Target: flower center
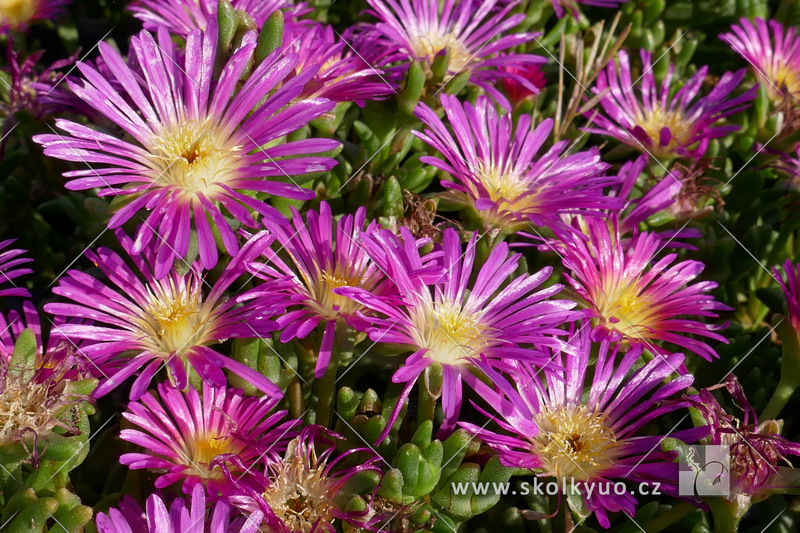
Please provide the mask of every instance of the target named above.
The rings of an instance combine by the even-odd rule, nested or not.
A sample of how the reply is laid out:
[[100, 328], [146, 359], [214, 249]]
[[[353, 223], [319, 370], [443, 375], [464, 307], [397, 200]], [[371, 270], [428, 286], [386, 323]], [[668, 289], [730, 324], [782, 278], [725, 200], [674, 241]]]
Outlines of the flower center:
[[164, 131], [150, 148], [156, 183], [162, 186], [173, 186], [191, 194], [199, 192], [207, 193], [214, 189], [215, 184], [222, 183], [234, 177], [236, 170], [241, 164], [240, 159], [242, 155], [240, 146], [229, 146], [224, 143], [224, 135], [204, 122], [187, 122], [172, 131]]
[[773, 82], [779, 92], [774, 98], [779, 99], [790, 98], [796, 100], [800, 99], [800, 72], [797, 71], [784, 64], [777, 68], [773, 76], [774, 80], [772, 83], [768, 81], [764, 84], [769, 93], [775, 93], [775, 88], [772, 84]]
[[26, 383], [22, 387], [18, 384], [7, 382], [2, 393], [0, 393], [0, 445], [25, 437], [25, 432], [32, 431], [41, 436], [44, 432], [48, 432], [57, 423], [51, 409], [52, 400], [48, 384]]
[[13, 27], [16, 27], [31, 20], [37, 11], [38, 2], [33, 0], [0, 0], [0, 21]]
[[263, 496], [275, 514], [289, 530], [294, 532], [311, 533], [318, 524], [328, 524], [334, 520], [332, 512], [336, 505], [331, 497], [329, 484], [322, 468], [311, 468], [298, 457], [273, 464], [273, 472], [270, 485], [263, 494]]
[[477, 358], [487, 345], [485, 335], [486, 331], [481, 322], [481, 315], [464, 312], [460, 304], [453, 301], [445, 300], [437, 304], [426, 313], [420, 313], [415, 322], [417, 331], [415, 335], [418, 347], [430, 349], [426, 355], [442, 365], [458, 365], [469, 363], [472, 358]]
[[614, 433], [606, 424], [606, 418], [604, 414], [588, 410], [585, 405], [575, 407], [559, 407], [555, 409], [546, 409], [534, 417], [540, 432], [533, 440], [534, 452], [542, 461], [547, 475], [555, 476], [559, 480], [572, 478], [584, 482], [614, 463], [618, 445]]
[[334, 289], [341, 287], [358, 287], [362, 281], [362, 275], [348, 272], [341, 273], [338, 268], [331, 272], [323, 270], [316, 281], [308, 284], [313, 302], [311, 304], [319, 315], [328, 320], [335, 320], [342, 316], [352, 315], [363, 306], [346, 297], [332, 293]]
[[209, 318], [203, 307], [199, 282], [190, 288], [184, 279], [176, 281], [170, 278], [159, 282], [155, 291], [151, 291], [151, 297], [142, 321], [142, 328], [152, 350], [165, 356], [175, 353], [181, 354], [194, 346], [204, 343], [205, 334], [211, 326]]
[[460, 41], [454, 30], [446, 35], [433, 30], [422, 34], [412, 35], [412, 40], [413, 52], [417, 57], [426, 59], [432, 63], [437, 55], [443, 50], [449, 49], [450, 53], [450, 57], [448, 65], [448, 71], [452, 73], [460, 72], [468, 63], [472, 56], [465, 44]]
[[187, 453], [188, 464], [201, 478], [214, 478], [219, 479], [223, 477], [222, 472], [217, 469], [211, 470], [209, 466], [212, 461], [218, 456], [224, 454], [239, 454], [245, 451], [245, 447], [242, 443], [230, 436], [218, 436], [214, 433], [200, 434], [195, 438], [189, 441]]
[[[657, 105], [651, 109], [642, 111], [637, 118], [636, 125], [641, 127], [652, 141], [654, 154], [658, 157], [665, 157], [671, 154], [677, 146], [687, 146], [691, 139], [691, 132], [687, 127], [683, 115], [679, 112], [665, 110]], [[663, 128], [669, 129], [670, 136], [666, 145], [662, 145], [661, 137]]]
[[628, 337], [637, 338], [647, 338], [649, 331], [653, 328], [652, 311], [653, 303], [646, 297], [639, 294], [640, 290], [638, 279], [629, 284], [613, 286], [609, 290], [605, 286], [599, 291], [595, 302], [598, 312], [606, 327], [617, 331]]

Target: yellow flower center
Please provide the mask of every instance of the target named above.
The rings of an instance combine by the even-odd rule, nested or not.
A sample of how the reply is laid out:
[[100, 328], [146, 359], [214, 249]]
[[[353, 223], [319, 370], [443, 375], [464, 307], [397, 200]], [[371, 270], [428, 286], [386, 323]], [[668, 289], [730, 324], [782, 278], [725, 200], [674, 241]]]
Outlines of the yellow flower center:
[[417, 57], [424, 58], [432, 63], [437, 55], [443, 50], [450, 50], [450, 56], [448, 67], [449, 72], [454, 73], [462, 71], [471, 59], [472, 55], [467, 48], [465, 44], [460, 41], [455, 31], [445, 34], [432, 30], [427, 33], [416, 35], [411, 35], [412, 39], [413, 52]]
[[12, 442], [32, 436], [31, 431], [41, 436], [49, 432], [57, 423], [53, 411], [49, 405], [53, 405], [50, 388], [45, 384], [29, 383], [20, 384], [7, 381], [0, 396], [0, 445]]
[[305, 281], [312, 299], [309, 305], [314, 308], [318, 315], [328, 320], [335, 320], [343, 316], [352, 315], [363, 306], [346, 297], [333, 293], [334, 289], [342, 287], [358, 287], [362, 281], [362, 273], [342, 272], [337, 267], [332, 273], [324, 270], [319, 273], [319, 277], [315, 280], [306, 279]]
[[[679, 112], [665, 110], [658, 106], [651, 110], [640, 113], [635, 124], [641, 127], [653, 142], [653, 147], [648, 149], [652, 152], [655, 157], [668, 157], [674, 155], [675, 148], [679, 146], [687, 146], [691, 138], [691, 133], [686, 127], [683, 115]], [[671, 132], [671, 137], [669, 143], [665, 146], [661, 146], [661, 132], [665, 127]]]
[[595, 304], [599, 313], [604, 321], [607, 328], [616, 330], [628, 337], [637, 339], [650, 337], [650, 332], [656, 324], [653, 309], [653, 303], [645, 296], [640, 294], [641, 288], [637, 280], [632, 283], [624, 285], [619, 284], [608, 287], [604, 285], [597, 295]]
[[417, 313], [413, 321], [416, 328], [414, 335], [417, 346], [430, 349], [426, 356], [443, 365], [458, 365], [470, 363], [473, 358], [478, 358], [481, 352], [488, 344], [485, 335], [487, 331], [481, 322], [481, 315], [465, 312], [460, 303], [445, 300], [440, 303], [434, 304], [432, 309]]
[[38, 0], [0, 0], [0, 19], [4, 23], [12, 27], [17, 27], [22, 24], [29, 22], [36, 13], [38, 6]]
[[789, 68], [786, 64], [782, 64], [771, 72], [768, 71], [772, 80], [762, 83], [766, 88], [772, 100], [781, 101], [786, 98], [792, 99], [796, 101], [800, 101], [800, 72]]
[[[219, 436], [213, 433], [199, 435], [188, 442], [188, 448], [186, 451], [187, 464], [191, 469], [195, 475], [207, 479], [211, 478], [220, 479], [224, 476], [222, 472], [218, 467], [211, 471], [209, 464], [218, 456], [224, 454], [239, 454], [245, 451], [245, 445], [239, 441], [230, 436]], [[227, 465], [231, 468], [236, 468], [229, 465]]]
[[173, 353], [181, 354], [192, 347], [206, 343], [205, 336], [211, 326], [211, 322], [207, 308], [203, 305], [201, 292], [198, 284], [194, 287], [189, 287], [183, 279], [176, 283], [172, 278], [159, 283], [155, 289], [151, 289], [151, 296], [149, 304], [140, 319], [140, 325], [145, 341], [153, 352], [167, 356]]
[[553, 476], [559, 480], [572, 478], [578, 481], [586, 481], [614, 463], [618, 446], [614, 433], [606, 424], [606, 418], [604, 414], [588, 410], [585, 405], [575, 407], [562, 407], [552, 410], [545, 410], [535, 416], [534, 420], [539, 427], [540, 433], [533, 439], [534, 451], [543, 462], [546, 475]]

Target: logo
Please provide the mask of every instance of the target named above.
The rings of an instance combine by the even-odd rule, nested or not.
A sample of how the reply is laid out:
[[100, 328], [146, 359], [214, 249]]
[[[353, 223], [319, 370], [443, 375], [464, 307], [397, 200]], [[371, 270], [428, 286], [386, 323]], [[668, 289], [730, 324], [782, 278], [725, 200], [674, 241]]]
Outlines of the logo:
[[729, 445], [694, 445], [689, 447], [688, 457], [681, 457], [679, 467], [679, 494], [683, 496], [730, 496], [730, 462]]

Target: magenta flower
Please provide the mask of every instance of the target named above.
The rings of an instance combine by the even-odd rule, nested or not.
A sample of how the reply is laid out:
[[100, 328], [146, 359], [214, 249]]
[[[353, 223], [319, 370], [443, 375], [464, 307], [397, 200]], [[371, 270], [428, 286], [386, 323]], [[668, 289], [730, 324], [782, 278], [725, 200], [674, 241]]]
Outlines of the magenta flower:
[[709, 292], [717, 287], [717, 283], [706, 280], [689, 285], [705, 268], [702, 262], [690, 260], [675, 262], [677, 254], [669, 254], [660, 259], [655, 258], [665, 244], [665, 240], [653, 233], [636, 231], [630, 240], [622, 241], [617, 220], [613, 217], [611, 227], [605, 221], [588, 218], [586, 222], [587, 234], [563, 233], [563, 245], [559, 248], [564, 266], [570, 272], [564, 274], [591, 313], [595, 323], [593, 339], [623, 340], [631, 344], [644, 344], [655, 353], [670, 353], [663, 348], [653, 345], [655, 341], [670, 342], [710, 360], [719, 356], [707, 343], [686, 335], [690, 334], [728, 343], [724, 337], [715, 332], [725, 327], [698, 322], [695, 317], [718, 317], [717, 311], [732, 310], [715, 300]]
[[470, 368], [484, 369], [502, 359], [525, 360], [537, 365], [546, 365], [548, 360], [540, 350], [523, 347], [529, 345], [540, 347], [560, 343], [551, 336], [563, 333], [557, 327], [576, 318], [573, 301], [547, 299], [560, 291], [562, 286], [557, 284], [537, 290], [553, 271], [549, 266], [532, 275], [522, 275], [505, 284], [506, 280], [517, 270], [520, 253], [509, 256], [507, 243], [498, 243], [479, 269], [474, 265], [477, 239], [474, 234], [463, 251], [458, 233], [450, 228], [444, 231], [441, 264], [438, 271], [421, 277], [422, 260], [409, 231], [403, 227], [403, 242], [386, 229], [365, 236], [365, 247], [397, 286], [400, 298], [380, 296], [358, 288], [341, 288], [336, 290], [383, 316], [371, 318], [370, 338], [375, 342], [406, 344], [413, 352], [392, 378], [393, 383], [405, 383], [400, 399], [379, 440], [383, 440], [391, 429], [414, 384], [433, 365], [441, 365], [443, 373], [441, 393], [445, 418], [443, 429], [452, 428], [460, 411], [462, 395], [462, 380], [471, 385], [475, 380]]
[[503, 2], [496, 0], [445, 0], [441, 8], [438, 0], [367, 0], [371, 8], [368, 12], [378, 18], [379, 22], [364, 26], [384, 39], [383, 48], [395, 50], [406, 59], [422, 61], [430, 65], [438, 54], [450, 53], [448, 68], [449, 76], [454, 76], [464, 71], [470, 71], [470, 82], [481, 88], [508, 109], [510, 105], [507, 99], [497, 88], [499, 81], [511, 77], [532, 91], [538, 92], [537, 87], [525, 78], [505, 71], [502, 67], [546, 63], [546, 59], [535, 55], [511, 53], [501, 56], [497, 54], [534, 39], [537, 35], [530, 33], [517, 33], [500, 37], [501, 33], [508, 32], [524, 20], [525, 14], [508, 15], [519, 1]]
[[788, 258], [783, 264], [783, 268], [785, 275], [785, 281], [778, 268], [773, 266], [773, 273], [781, 288], [787, 303], [788, 311], [788, 317], [793, 328], [800, 335], [800, 263], [795, 264]]
[[599, 102], [603, 113], [597, 114], [592, 125], [587, 131], [611, 137], [658, 158], [699, 158], [703, 156], [711, 139], [723, 137], [739, 129], [737, 125], [714, 126], [721, 120], [746, 108], [756, 95], [758, 88], [752, 87], [737, 97], [730, 97], [745, 77], [745, 70], [724, 73], [709, 94], [697, 98], [709, 68], [703, 65], [675, 94], [671, 95], [674, 72], [673, 63], [659, 88], [654, 76], [649, 50], [641, 50], [643, 74], [639, 77], [632, 70], [627, 52], [620, 49], [616, 60], [599, 74], [593, 93], [598, 94], [609, 91]]
[[[693, 383], [693, 375], [671, 376], [684, 360], [682, 353], [655, 358], [638, 368], [643, 349], [640, 344], [623, 353], [606, 339], [593, 349], [588, 323], [571, 335], [568, 349], [553, 352], [555, 369], [541, 376], [538, 369], [526, 362], [497, 364], [513, 379], [514, 387], [492, 369], [487, 371], [495, 389], [476, 381], [476, 391], [498, 414], [481, 411], [510, 435], [500, 434], [463, 421], [460, 425], [480, 438], [498, 454], [502, 464], [508, 467], [536, 470], [537, 475], [556, 478], [559, 487], [581, 497], [587, 511], [594, 512], [601, 526], [610, 527], [609, 512], [621, 511], [634, 517], [636, 500], [630, 493], [620, 495], [609, 489], [615, 480], [645, 483], [658, 482], [663, 493], [677, 496], [678, 470], [675, 452], [662, 452], [659, 445], [664, 436], [644, 436], [645, 428], [651, 421], [687, 405], [675, 397]], [[693, 442], [709, 433], [706, 427], [672, 433], [673, 437]]]
[[71, 301], [45, 304], [45, 311], [57, 316], [83, 318], [94, 324], [67, 323], [59, 327], [61, 333], [76, 342], [82, 338], [92, 343], [82, 349], [102, 371], [103, 380], [94, 396], [99, 397], [111, 391], [136, 372], [141, 371], [132, 386], [130, 397], [133, 401], [142, 395], [159, 369], [165, 364], [172, 383], [181, 390], [187, 386], [189, 365], [205, 380], [217, 386], [223, 386], [227, 383], [223, 368], [247, 380], [260, 390], [274, 396], [280, 395], [280, 390], [272, 382], [255, 370], [210, 348], [209, 345], [229, 339], [262, 336], [275, 329], [276, 325], [270, 318], [288, 306], [281, 282], [273, 281], [273, 296], [238, 305], [235, 299], [229, 299], [224, 293], [238, 277], [245, 272], [244, 263], [261, 253], [272, 240], [266, 237], [255, 239], [246, 245], [228, 266], [205, 295], [202, 269], [196, 262], [185, 276], [171, 271], [167, 277], [156, 280], [152, 268], [155, 252], [149, 247], [141, 256], [130, 251], [134, 244], [121, 232], [117, 232], [119, 238], [144, 280], [128, 267], [118, 254], [104, 247], [86, 254], [109, 280], [108, 284], [77, 270], [69, 270], [52, 292]]
[[[542, 88], [546, 86], [547, 80], [539, 65], [535, 63], [516, 66], [512, 65], [507, 65], [500, 68], [513, 76], [502, 79], [502, 84], [505, 92], [511, 102], [516, 105], [525, 100], [530, 99], [539, 94]], [[518, 76], [531, 83], [535, 90], [525, 83], [516, 78]]]
[[622, 201], [603, 195], [603, 188], [618, 181], [616, 177], [602, 175], [609, 165], [602, 163], [598, 149], [564, 156], [569, 141], [559, 142], [537, 158], [552, 129], [553, 121], [548, 118], [531, 131], [531, 117], [526, 114], [521, 115], [515, 128], [510, 115], [499, 115], [489, 97], [479, 97], [475, 105], [460, 102], [455, 96], [442, 95], [441, 100], [452, 129], [452, 134], [433, 110], [421, 103], [415, 113], [429, 129], [414, 134], [443, 154], [444, 160], [426, 155], [420, 160], [450, 174], [455, 181], [443, 181], [442, 185], [454, 191], [453, 195], [457, 201], [472, 207], [482, 219], [487, 230], [500, 231], [517, 231], [530, 225], [549, 226], [562, 224], [559, 215], [568, 214], [602, 215], [597, 209], [618, 209]]
[[119, 504], [118, 509], [111, 508], [107, 513], [98, 513], [96, 519], [98, 533], [258, 533], [263, 517], [263, 512], [255, 511], [248, 517], [240, 517], [230, 521], [231, 505], [224, 500], [218, 501], [212, 506], [210, 516], [207, 510], [205, 492], [201, 484], [196, 484], [192, 490], [190, 503], [182, 498], [175, 498], [168, 509], [162, 498], [154, 493], [146, 501], [146, 513], [132, 497], [126, 495]]
[[[217, 24], [217, 16], [218, 0], [171, 0], [167, 2], [159, 0], [136, 0], [129, 8], [140, 21], [146, 30], [156, 31], [160, 28], [165, 28], [171, 33], [181, 35], [187, 35], [196, 29], [203, 30]], [[283, 10], [288, 18], [296, 18], [311, 11], [304, 2], [295, 3], [291, 0], [232, 0], [231, 4], [234, 9], [243, 11], [252, 17], [259, 30], [270, 15], [279, 10]]]
[[[337, 222], [332, 216], [329, 205], [322, 201], [319, 212], [308, 211], [305, 222], [300, 213], [293, 209], [292, 225], [270, 221], [264, 221], [276, 241], [289, 257], [291, 266], [268, 248], [264, 253], [278, 270], [292, 279], [290, 291], [295, 307], [276, 319], [281, 333], [280, 342], [288, 342], [295, 338], [304, 338], [320, 324], [325, 324], [314, 377], [321, 378], [329, 366], [337, 323], [340, 319], [362, 332], [369, 324], [357, 313], [370, 311], [361, 304], [333, 291], [340, 287], [358, 287], [379, 295], [385, 295], [393, 291], [393, 286], [365, 252], [360, 242], [367, 211], [361, 206], [354, 215], [346, 215]], [[257, 263], [248, 267], [255, 276], [268, 280], [273, 279], [273, 270], [266, 265]], [[259, 293], [258, 287], [250, 297], [263, 297], [273, 299], [273, 284], [267, 284], [265, 292]]]
[[202, 398], [191, 386], [185, 393], [163, 382], [158, 387], [159, 399], [150, 391], [139, 401], [130, 403], [123, 416], [140, 429], [123, 429], [120, 433], [121, 438], [145, 449], [145, 453], [125, 453], [120, 458], [120, 462], [134, 470], [146, 468], [162, 472], [155, 482], [156, 488], [164, 488], [180, 481], [184, 492], [188, 494], [197, 483], [203, 485], [210, 496], [232, 494], [236, 485], [259, 486], [262, 481], [255, 466], [259, 461], [272, 458], [278, 460], [295, 433], [293, 429], [300, 421], [294, 420], [278, 423], [286, 415], [285, 411], [270, 413], [282, 396], [244, 397], [240, 390], [204, 384]]
[[790, 100], [800, 103], [800, 37], [794, 27], [785, 28], [775, 20], [766, 21], [758, 17], [752, 21], [742, 18], [739, 25], [733, 24], [730, 33], [721, 34], [720, 38], [727, 43], [751, 65], [757, 77], [766, 90], [772, 100], [779, 102]]
[[23, 264], [31, 262], [33, 260], [22, 256], [27, 252], [21, 249], [5, 249], [14, 242], [14, 239], [9, 239], [4, 241], [0, 242], [0, 287], [7, 284], [11, 284], [11, 287], [5, 288], [0, 288], [0, 297], [6, 296], [23, 297], [30, 297], [30, 294], [26, 288], [22, 287], [18, 287], [14, 284], [13, 280], [23, 275], [32, 273], [34, 271], [29, 268], [18, 268]]
[[50, 134], [33, 137], [43, 146], [46, 155], [94, 166], [88, 169], [65, 172], [70, 190], [100, 188], [100, 196], [125, 196], [130, 200], [111, 217], [108, 227], [116, 229], [142, 209], [150, 212], [138, 231], [132, 253], [139, 254], [152, 240], [157, 242], [159, 257], [156, 267], [156, 279], [165, 276], [173, 260], [187, 255], [193, 225], [197, 235], [200, 260], [206, 270], [216, 265], [218, 254], [208, 214], [218, 232], [227, 253], [234, 256], [239, 247], [230, 222], [223, 216], [223, 208], [239, 223], [256, 228], [252, 211], [269, 218], [279, 212], [257, 197], [240, 191], [309, 200], [315, 193], [294, 183], [291, 176], [327, 170], [336, 164], [335, 160], [318, 154], [340, 146], [334, 139], [311, 139], [275, 144], [279, 139], [307, 124], [311, 120], [332, 109], [334, 103], [323, 99], [308, 99], [291, 104], [315, 72], [310, 69], [285, 81], [296, 65], [298, 57], [278, 50], [256, 67], [240, 88], [239, 78], [250, 65], [256, 46], [256, 32], [247, 33], [218, 78], [212, 80], [217, 46], [217, 27], [211, 26], [204, 32], [195, 29], [187, 38], [185, 52], [179, 53], [165, 29], [159, 29], [158, 40], [145, 30], [131, 40], [131, 51], [136, 67], [127, 65], [119, 54], [106, 42], [99, 45], [102, 59], [125, 90], [122, 95], [90, 65], [78, 63], [84, 78], [82, 86], [70, 82], [73, 91], [127, 133], [129, 140], [65, 120], [56, 121], [66, 135]]
[[69, 5], [69, 0], [6, 0], [0, 3], [0, 33], [7, 33], [13, 30], [23, 30], [27, 29], [28, 25], [41, 20], [52, 19], [59, 15], [63, 10], [64, 6]]

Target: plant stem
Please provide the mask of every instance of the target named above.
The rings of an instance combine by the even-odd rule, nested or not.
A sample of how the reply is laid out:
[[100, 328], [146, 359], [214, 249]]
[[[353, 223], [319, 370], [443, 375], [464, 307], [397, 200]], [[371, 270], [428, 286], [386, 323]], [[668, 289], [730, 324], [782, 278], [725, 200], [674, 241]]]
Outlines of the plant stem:
[[335, 392], [335, 384], [338, 371], [339, 355], [339, 349], [336, 342], [334, 342], [329, 365], [325, 373], [319, 382], [318, 395], [318, 401], [316, 409], [316, 423], [324, 427], [328, 427], [331, 420], [332, 409]]
[[657, 533], [663, 530], [669, 526], [677, 522], [698, 508], [686, 502], [681, 501], [674, 505], [673, 507], [657, 516], [645, 526], [646, 533]]
[[790, 318], [785, 318], [776, 326], [775, 330], [782, 342], [781, 376], [778, 384], [768, 404], [760, 416], [760, 421], [777, 419], [784, 407], [800, 384], [800, 345], [798, 341], [798, 335], [791, 323]]

